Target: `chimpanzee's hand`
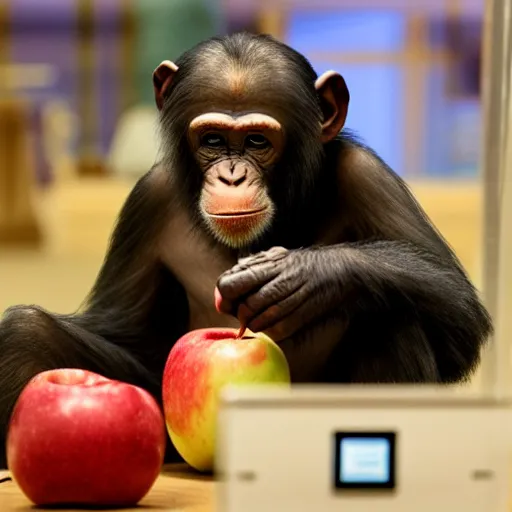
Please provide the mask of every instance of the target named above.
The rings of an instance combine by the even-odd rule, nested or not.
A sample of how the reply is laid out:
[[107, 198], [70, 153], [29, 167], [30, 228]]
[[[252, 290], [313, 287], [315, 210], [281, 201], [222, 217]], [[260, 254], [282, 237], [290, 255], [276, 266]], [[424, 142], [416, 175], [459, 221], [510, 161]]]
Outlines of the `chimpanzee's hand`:
[[217, 283], [216, 298], [217, 307], [221, 312], [234, 315], [253, 332], [264, 331], [277, 342], [291, 337], [297, 332], [331, 314], [340, 307], [344, 292], [345, 265], [339, 249], [323, 248], [288, 251], [281, 247], [275, 247], [269, 250], [241, 260], [233, 268], [221, 275]]

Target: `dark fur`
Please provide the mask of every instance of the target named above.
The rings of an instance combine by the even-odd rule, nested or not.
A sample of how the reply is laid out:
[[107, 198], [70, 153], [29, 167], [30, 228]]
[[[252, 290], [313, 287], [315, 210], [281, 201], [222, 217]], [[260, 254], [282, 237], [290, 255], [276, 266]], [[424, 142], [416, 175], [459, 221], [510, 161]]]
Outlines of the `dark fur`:
[[[162, 114], [162, 131], [166, 152], [162, 164], [168, 172], [162, 175], [155, 167], [137, 183], [121, 210], [103, 266], [82, 311], [69, 315], [56, 315], [35, 306], [18, 306], [8, 309], [0, 324], [0, 439], [5, 439], [9, 416], [17, 396], [31, 377], [41, 370], [66, 366], [82, 367], [147, 388], [160, 401], [160, 381], [166, 357], [176, 339], [187, 331], [188, 304], [182, 287], [160, 260], [156, 243], [177, 201], [194, 209], [202, 180], [184, 140], [187, 122], [222, 93], [222, 81], [234, 62], [263, 79], [252, 82], [253, 91], [286, 120], [287, 148], [279, 172], [265, 178], [279, 214], [270, 232], [238, 254], [245, 255], [277, 245], [292, 249], [314, 245], [318, 227], [329, 220], [339, 222], [342, 237], [337, 241], [341, 251], [351, 246], [358, 257], [340, 257], [351, 279], [344, 311], [349, 319], [348, 329], [317, 380], [331, 382], [453, 382], [467, 379], [479, 363], [480, 350], [492, 329], [489, 316], [452, 251], [429, 221], [400, 178], [368, 148], [345, 132], [324, 147], [313, 140], [310, 127], [322, 119], [323, 106], [313, 86], [317, 75], [301, 55], [268, 37], [242, 34], [206, 41], [183, 55], [177, 64], [181, 70], [166, 98]], [[339, 166], [339, 160], [355, 151], [368, 155], [356, 168]], [[5, 465], [5, 451], [0, 448], [0, 467]], [[192, 211], [199, 229], [200, 221], [197, 210]], [[181, 240], [169, 240], [168, 245], [179, 244]]]
[[[161, 130], [165, 151], [164, 163], [168, 169], [187, 169], [185, 173], [175, 173], [174, 181], [186, 206], [198, 204], [198, 195], [201, 189], [202, 173], [198, 170], [190, 172], [198, 166], [189, 153], [186, 138], [187, 125], [194, 116], [208, 110], [208, 106], [225, 98], [224, 83], [234, 64], [259, 79], [250, 84], [246, 97], [263, 98], [270, 111], [284, 120], [284, 127], [288, 140], [287, 148], [279, 172], [265, 177], [268, 182], [271, 198], [281, 212], [274, 227], [275, 239], [288, 246], [293, 243], [293, 236], [303, 232], [308, 222], [307, 212], [314, 201], [321, 183], [319, 179], [324, 157], [324, 147], [315, 138], [316, 132], [311, 128], [322, 120], [322, 109], [314, 87], [314, 82], [317, 76], [307, 60], [297, 52], [265, 35], [236, 34], [228, 38], [214, 38], [200, 44], [183, 55], [176, 63], [180, 70], [176, 76], [161, 113]], [[259, 244], [246, 248], [246, 252], [254, 252], [265, 245], [266, 240]]]

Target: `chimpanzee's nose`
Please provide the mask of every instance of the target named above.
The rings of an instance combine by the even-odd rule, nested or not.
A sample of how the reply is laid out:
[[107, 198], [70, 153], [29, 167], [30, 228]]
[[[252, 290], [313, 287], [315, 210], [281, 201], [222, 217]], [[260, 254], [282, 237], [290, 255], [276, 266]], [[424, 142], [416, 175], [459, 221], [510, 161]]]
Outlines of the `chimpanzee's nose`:
[[236, 166], [233, 168], [223, 168], [219, 169], [218, 176], [219, 181], [229, 186], [238, 186], [245, 182], [247, 175], [247, 171], [244, 166]]

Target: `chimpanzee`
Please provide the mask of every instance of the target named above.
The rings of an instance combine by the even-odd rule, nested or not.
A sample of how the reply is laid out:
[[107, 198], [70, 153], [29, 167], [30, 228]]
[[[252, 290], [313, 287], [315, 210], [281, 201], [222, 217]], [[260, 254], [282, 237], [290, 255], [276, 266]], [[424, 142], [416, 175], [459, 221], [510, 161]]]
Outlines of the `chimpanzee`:
[[[346, 82], [333, 70], [318, 77], [306, 58], [270, 36], [241, 33], [204, 40], [174, 62], [164, 61], [153, 73], [154, 94], [161, 121], [162, 159], [138, 181], [122, 208], [104, 262], [84, 307], [74, 314], [57, 314], [29, 304], [8, 308], [0, 325], [0, 434], [4, 440], [13, 403], [28, 380], [40, 371], [60, 367], [78, 367], [141, 386], [161, 401], [160, 381], [166, 358], [174, 342], [188, 330], [204, 327], [244, 325], [254, 331], [265, 331], [281, 345], [289, 361], [293, 382], [344, 383], [453, 383], [468, 380], [479, 363], [481, 350], [492, 331], [492, 321], [460, 263], [402, 181], [372, 150], [343, 128], [350, 98]], [[167, 461], [179, 457], [171, 450]]]

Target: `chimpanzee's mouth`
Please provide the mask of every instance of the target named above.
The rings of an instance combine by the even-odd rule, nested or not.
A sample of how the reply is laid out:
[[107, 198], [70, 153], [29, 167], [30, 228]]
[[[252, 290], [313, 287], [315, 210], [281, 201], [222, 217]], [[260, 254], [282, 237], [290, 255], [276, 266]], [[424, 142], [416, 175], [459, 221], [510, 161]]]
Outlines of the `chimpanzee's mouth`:
[[264, 207], [256, 210], [233, 212], [209, 214], [210, 217], [217, 218], [229, 218], [248, 217], [258, 215], [263, 213], [268, 210], [268, 207]]

